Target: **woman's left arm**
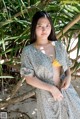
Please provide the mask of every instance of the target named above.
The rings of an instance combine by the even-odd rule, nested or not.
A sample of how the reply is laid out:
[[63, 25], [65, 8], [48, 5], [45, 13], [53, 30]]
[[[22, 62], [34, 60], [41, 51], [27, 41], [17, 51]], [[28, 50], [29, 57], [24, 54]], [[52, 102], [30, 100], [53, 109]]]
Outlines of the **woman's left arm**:
[[70, 84], [71, 80], [71, 75], [70, 68], [68, 68], [65, 73], [65, 77], [63, 81], [62, 82], [61, 89], [65, 89], [64, 90], [68, 88]]

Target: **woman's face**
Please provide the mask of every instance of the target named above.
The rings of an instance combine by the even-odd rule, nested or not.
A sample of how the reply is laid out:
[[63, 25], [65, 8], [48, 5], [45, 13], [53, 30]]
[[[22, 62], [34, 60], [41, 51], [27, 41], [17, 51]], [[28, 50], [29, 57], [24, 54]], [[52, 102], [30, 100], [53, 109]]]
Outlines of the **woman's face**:
[[36, 31], [35, 31], [37, 39], [48, 39], [49, 34], [50, 36], [51, 31], [51, 27], [50, 23], [48, 19], [43, 17], [44, 18], [40, 18], [37, 23], [36, 27]]

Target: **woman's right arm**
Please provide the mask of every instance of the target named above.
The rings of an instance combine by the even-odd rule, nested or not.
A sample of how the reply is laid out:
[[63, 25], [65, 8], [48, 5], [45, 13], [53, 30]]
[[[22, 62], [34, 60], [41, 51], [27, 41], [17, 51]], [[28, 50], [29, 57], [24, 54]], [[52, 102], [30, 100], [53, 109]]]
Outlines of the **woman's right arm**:
[[38, 79], [35, 75], [34, 77], [32, 76], [27, 76], [25, 77], [27, 84], [28, 84], [40, 89], [47, 90], [45, 91], [50, 91], [50, 89], [54, 86], [52, 85], [51, 85]]
[[26, 76], [25, 78], [27, 83], [30, 85], [31, 85], [37, 88], [45, 90], [50, 92], [54, 98], [55, 102], [57, 100], [62, 100], [63, 96], [59, 89], [55, 86], [47, 83], [40, 80], [36, 77], [30, 76]]

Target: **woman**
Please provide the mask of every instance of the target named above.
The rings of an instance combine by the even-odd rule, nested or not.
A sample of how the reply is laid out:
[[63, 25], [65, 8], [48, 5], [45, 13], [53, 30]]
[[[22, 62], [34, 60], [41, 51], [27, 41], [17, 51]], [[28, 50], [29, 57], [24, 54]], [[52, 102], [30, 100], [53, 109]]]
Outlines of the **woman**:
[[44, 11], [40, 11], [36, 12], [34, 16], [33, 16], [31, 28], [31, 44], [25, 47], [22, 52], [21, 59], [21, 68], [20, 72], [22, 77], [25, 77], [26, 82], [31, 85], [35, 87], [36, 87], [37, 107], [38, 108], [37, 119], [79, 119], [80, 117], [80, 100], [76, 92], [70, 83], [71, 79], [71, 75], [69, 65], [70, 67], [70, 62], [67, 56], [67, 54], [64, 47], [61, 42], [57, 40], [55, 34], [51, 18], [50, 18], [49, 14]]

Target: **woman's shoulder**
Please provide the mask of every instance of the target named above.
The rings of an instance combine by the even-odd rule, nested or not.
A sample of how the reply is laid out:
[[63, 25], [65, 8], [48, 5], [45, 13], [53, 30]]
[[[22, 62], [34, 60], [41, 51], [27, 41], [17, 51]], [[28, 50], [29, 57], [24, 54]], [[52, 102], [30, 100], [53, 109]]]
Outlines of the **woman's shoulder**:
[[29, 53], [32, 49], [32, 44], [25, 46], [22, 51], [22, 54], [24, 52]]
[[55, 43], [56, 46], [60, 48], [64, 49], [65, 47], [64, 43], [60, 40], [57, 40]]
[[64, 46], [61, 40], [56, 40], [58, 41], [52, 41], [52, 45], [62, 47]]

